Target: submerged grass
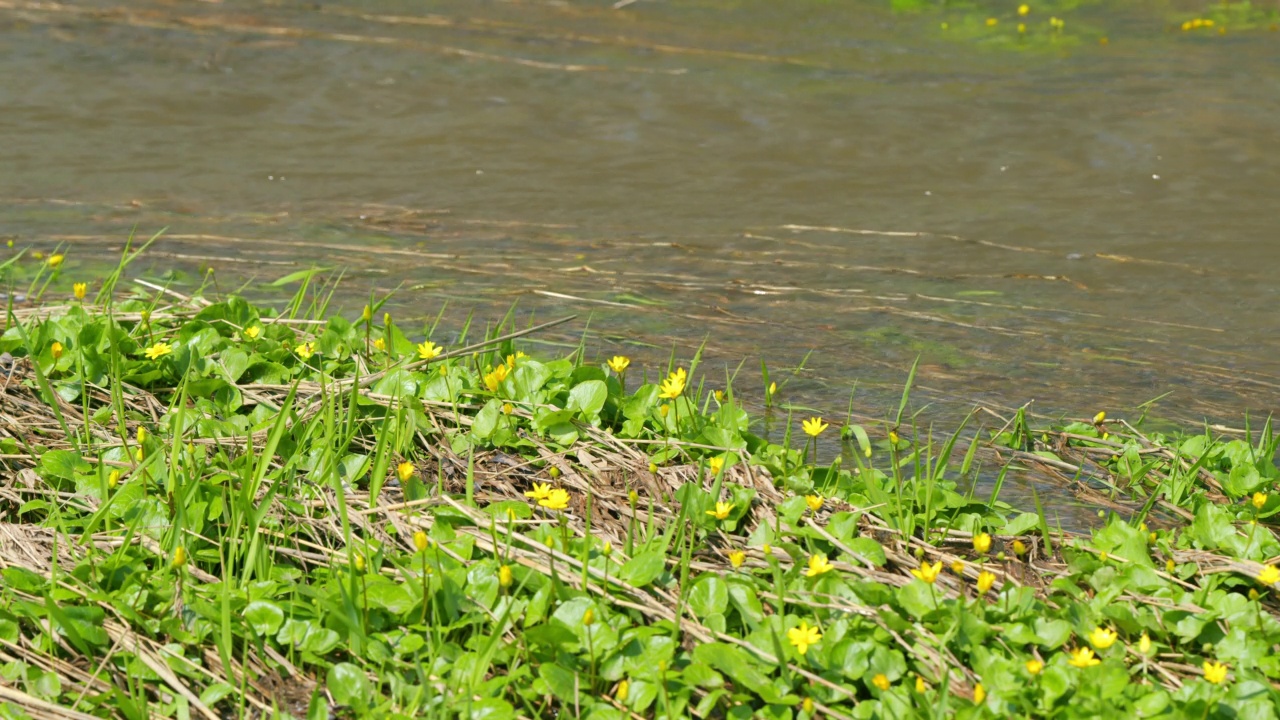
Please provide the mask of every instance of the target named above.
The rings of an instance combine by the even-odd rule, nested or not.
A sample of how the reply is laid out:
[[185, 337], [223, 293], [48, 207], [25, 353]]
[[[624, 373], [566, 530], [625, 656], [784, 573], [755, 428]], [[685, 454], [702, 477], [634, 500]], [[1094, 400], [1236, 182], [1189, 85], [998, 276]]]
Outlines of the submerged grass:
[[[844, 453], [825, 465], [806, 451], [832, 424], [820, 418], [792, 418], [780, 444], [764, 439], [727, 378], [723, 388], [676, 358], [650, 378], [623, 356], [594, 362], [581, 344], [558, 357], [527, 356], [518, 345], [541, 326], [515, 330], [509, 318], [476, 338], [411, 340], [374, 299], [355, 321], [326, 311], [334, 283], [299, 274], [297, 294], [281, 313], [232, 297], [186, 297], [161, 289], [128, 296], [116, 287], [130, 254], [94, 300], [8, 310], [0, 416], [0, 578], [0, 714], [11, 717], [300, 717], [573, 718], [1044, 717], [1275, 717], [1280, 630], [1274, 526], [1277, 436], [1270, 422], [1240, 434], [1157, 434], [1105, 417], [1033, 428], [1022, 412], [987, 435], [953, 433], [940, 445], [916, 427], [908, 393], [883, 427], [843, 424]], [[1019, 512], [997, 498], [1008, 468], [1033, 465], [1106, 508], [1100, 528], [1083, 535], [1054, 530], [1042, 512]], [[997, 462], [1000, 481], [985, 499], [974, 482], [982, 464]], [[763, 400], [777, 402], [767, 374]]]

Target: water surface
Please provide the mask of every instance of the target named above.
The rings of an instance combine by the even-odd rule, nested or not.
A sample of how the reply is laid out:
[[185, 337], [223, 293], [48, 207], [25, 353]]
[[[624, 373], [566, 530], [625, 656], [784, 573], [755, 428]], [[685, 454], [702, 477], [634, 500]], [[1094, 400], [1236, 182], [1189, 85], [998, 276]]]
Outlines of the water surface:
[[[351, 306], [370, 291], [400, 289], [393, 309], [403, 323], [435, 316], [444, 302], [453, 328], [470, 312], [495, 320], [512, 304], [540, 319], [580, 312], [601, 354], [626, 352], [656, 367], [674, 347], [685, 358], [705, 339], [712, 368], [744, 366], [742, 391], [758, 395], [759, 358], [785, 379], [785, 401], [842, 416], [856, 382], [855, 410], [875, 416], [894, 406], [911, 361], [920, 356], [919, 397], [935, 404], [932, 418], [953, 417], [974, 404], [1087, 417], [1101, 407], [1121, 415], [1160, 395], [1158, 415], [1239, 425], [1242, 414], [1272, 412], [1280, 395], [1280, 316], [1277, 312], [1276, 188], [1280, 187], [1280, 36], [1265, 26], [1183, 34], [1175, 25], [1198, 6], [1140, 3], [1065, 11], [1066, 31], [1049, 34], [1050, 5], [1031, 9], [1027, 39], [1016, 41], [1014, 6], [899, 13], [873, 2], [639, 2], [620, 9], [593, 2], [98, 2], [0, 2], [0, 232], [45, 249], [64, 242], [72, 251], [67, 274], [99, 276], [130, 230], [169, 229], [141, 270], [155, 275], [180, 267], [179, 290], [212, 266], [223, 288], [269, 280], [310, 265], [347, 268]], [[546, 338], [570, 343], [586, 325], [580, 322]]]

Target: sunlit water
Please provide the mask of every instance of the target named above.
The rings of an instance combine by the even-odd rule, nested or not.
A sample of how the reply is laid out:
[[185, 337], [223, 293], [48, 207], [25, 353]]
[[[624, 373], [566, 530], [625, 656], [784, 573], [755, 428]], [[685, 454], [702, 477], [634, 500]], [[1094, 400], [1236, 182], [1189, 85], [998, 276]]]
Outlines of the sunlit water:
[[1228, 422], [1276, 409], [1280, 385], [1276, 204], [1280, 178], [1280, 36], [1264, 27], [1183, 34], [1175, 25], [1197, 6], [1150, 5], [1065, 13], [1067, 29], [1054, 40], [1046, 29], [1051, 7], [1032, 7], [1027, 40], [1015, 41], [1013, 4], [974, 11], [901, 13], [867, 2], [639, 2], [618, 10], [597, 2], [395, 3], [46, 3], [0, 0], [0, 232], [41, 248], [69, 246], [68, 273], [99, 277], [129, 231], [169, 230], [139, 269], [152, 275], [181, 267], [180, 290], [212, 266], [223, 289], [316, 265], [347, 269], [348, 301], [400, 287], [392, 308], [404, 325], [433, 317], [447, 301], [446, 326], [458, 327], [468, 312], [495, 321], [514, 303], [522, 317], [583, 316], [544, 339], [574, 343], [590, 316], [591, 346], [602, 354], [629, 353], [655, 369], [673, 349], [686, 359], [704, 339], [714, 378], [746, 359], [738, 390], [758, 402], [760, 358], [783, 380], [782, 401], [842, 418], [855, 383], [854, 411], [877, 417], [894, 408], [911, 362], [920, 356], [916, 405], [935, 403], [923, 418], [952, 419], [976, 403], [1003, 411], [1027, 403], [1045, 415], [1136, 414], [1136, 405], [1163, 395], [1155, 414], [1177, 420]]

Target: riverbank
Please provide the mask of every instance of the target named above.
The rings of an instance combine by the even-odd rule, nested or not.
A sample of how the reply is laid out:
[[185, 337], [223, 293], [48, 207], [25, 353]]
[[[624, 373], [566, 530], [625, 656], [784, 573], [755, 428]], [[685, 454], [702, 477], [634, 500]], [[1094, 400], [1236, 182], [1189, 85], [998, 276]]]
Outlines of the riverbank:
[[[328, 313], [333, 283], [307, 273], [293, 278], [297, 294], [280, 309], [260, 307], [234, 296], [193, 297], [121, 284], [129, 256], [102, 287], [72, 286], [51, 259], [32, 287], [71, 285], [67, 304], [11, 309], [1, 348], [10, 356], [3, 393], [0, 630], [0, 701], [33, 717], [401, 716], [406, 717], [906, 717], [925, 713], [954, 717], [1274, 716], [1280, 607], [1275, 598], [1276, 436], [1270, 423], [1241, 432], [1163, 434], [1083, 408], [1081, 421], [1037, 427], [1020, 414], [974, 440], [962, 427], [939, 441], [917, 426], [908, 388], [897, 415], [877, 424], [794, 416], [781, 443], [766, 441], [736, 394], [767, 395], [700, 372], [698, 355], [647, 369], [579, 347], [556, 356], [535, 354], [526, 343], [542, 327], [514, 328], [508, 319], [446, 339], [400, 328], [375, 298], [358, 318]], [[1000, 502], [1003, 470], [990, 493], [976, 491], [978, 471], [1035, 463], [1102, 507], [1100, 528], [1088, 534], [1061, 533], [1044, 514]], [[816, 463], [815, 439], [840, 433], [843, 455]]]

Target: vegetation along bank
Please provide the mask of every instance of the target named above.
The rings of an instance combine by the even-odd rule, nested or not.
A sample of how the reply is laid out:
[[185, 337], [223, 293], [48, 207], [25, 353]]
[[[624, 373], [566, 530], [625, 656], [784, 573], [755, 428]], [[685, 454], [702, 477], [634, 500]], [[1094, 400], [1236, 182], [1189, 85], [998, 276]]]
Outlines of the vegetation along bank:
[[[333, 284], [302, 273], [291, 301], [273, 310], [234, 296], [189, 297], [120, 280], [132, 251], [103, 283], [63, 277], [62, 256], [18, 257], [42, 303], [8, 309], [0, 415], [0, 714], [12, 718], [165, 717], [687, 718], [1275, 717], [1280, 673], [1275, 524], [1276, 436], [1270, 421], [1239, 431], [1196, 429], [1169, 435], [1083, 408], [1082, 420], [1037, 424], [1024, 414], [942, 435], [915, 425], [907, 392], [898, 414], [880, 423], [784, 415], [776, 388], [761, 390], [787, 431], [769, 440], [727, 376], [701, 372], [697, 356], [654, 367], [574, 350], [526, 354], [539, 327], [407, 333], [375, 301], [353, 319], [328, 311]], [[998, 498], [1010, 467], [1038, 467], [1103, 508], [1096, 530], [1061, 532], [1036, 508], [1013, 508]], [[817, 440], [839, 437], [845, 450], [833, 462], [817, 453]]]

